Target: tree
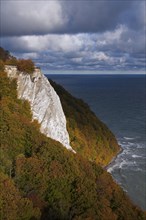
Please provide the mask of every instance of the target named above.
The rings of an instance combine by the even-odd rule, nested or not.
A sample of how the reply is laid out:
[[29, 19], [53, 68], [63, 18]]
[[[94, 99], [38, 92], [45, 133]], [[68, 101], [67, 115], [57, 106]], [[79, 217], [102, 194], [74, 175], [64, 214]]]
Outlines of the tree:
[[16, 58], [14, 57], [10, 58], [12, 59], [7, 59], [5, 62], [6, 66], [7, 65], [17, 66], [18, 62]]
[[1, 59], [0, 62], [0, 71], [4, 71], [4, 63]]
[[35, 220], [40, 219], [40, 212], [38, 208], [33, 208], [33, 204], [32, 203], [29, 199], [25, 198], [22, 198], [18, 190], [19, 189], [16, 189], [14, 182], [6, 175], [0, 172], [0, 219], [11, 220], [30, 220], [31, 218], [37, 219]]
[[33, 73], [35, 68], [34, 65], [33, 61], [31, 59], [23, 60], [25, 59], [22, 59], [18, 60], [18, 62], [17, 67], [19, 71], [31, 74]]
[[10, 55], [9, 51], [5, 50], [1, 47], [0, 48], [0, 60], [4, 61], [8, 59], [10, 59], [11, 55]]

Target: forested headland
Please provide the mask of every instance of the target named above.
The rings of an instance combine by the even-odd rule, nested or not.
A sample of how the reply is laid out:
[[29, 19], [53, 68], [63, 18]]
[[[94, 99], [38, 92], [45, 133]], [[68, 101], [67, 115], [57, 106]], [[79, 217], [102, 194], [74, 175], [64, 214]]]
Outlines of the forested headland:
[[113, 180], [111, 176], [101, 167], [108, 163], [114, 155], [118, 152], [119, 148], [114, 136], [109, 130], [95, 115], [84, 102], [73, 97], [61, 87], [51, 82], [61, 99], [62, 104], [67, 120], [67, 126], [70, 136], [71, 144], [77, 153], [75, 154], [69, 151], [58, 142], [47, 137], [39, 131], [40, 126], [37, 121], [32, 121], [32, 115], [29, 102], [17, 98], [17, 81], [8, 78], [4, 70], [5, 63], [11, 64], [12, 58], [7, 51], [5, 55], [0, 51], [0, 100], [1, 104], [0, 117], [1, 138], [0, 159], [0, 219], [5, 220], [45, 220], [50, 219], [55, 220], [66, 220], [70, 219], [79, 220], [83, 219], [112, 220], [144, 220], [146, 216], [144, 212], [134, 205], [132, 203], [125, 193]]

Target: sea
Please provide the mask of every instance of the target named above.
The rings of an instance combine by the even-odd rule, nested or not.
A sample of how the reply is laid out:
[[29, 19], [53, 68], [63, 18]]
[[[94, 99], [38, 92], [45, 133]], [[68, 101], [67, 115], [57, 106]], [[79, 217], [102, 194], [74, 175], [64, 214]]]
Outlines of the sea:
[[75, 97], [83, 99], [95, 113], [110, 129], [115, 135], [119, 144], [123, 150], [111, 163], [107, 168], [107, 171], [111, 174], [113, 178], [124, 190], [129, 196], [133, 202], [144, 210], [146, 210], [146, 75], [136, 74], [72, 74], [50, 74], [46, 76], [59, 84], [60, 84]]

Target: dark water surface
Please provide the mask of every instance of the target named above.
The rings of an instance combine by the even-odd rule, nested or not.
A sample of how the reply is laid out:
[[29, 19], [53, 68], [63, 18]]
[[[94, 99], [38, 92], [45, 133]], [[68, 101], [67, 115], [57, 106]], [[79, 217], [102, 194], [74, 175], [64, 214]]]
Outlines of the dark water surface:
[[47, 77], [62, 85], [67, 90], [76, 97], [81, 98], [90, 105], [91, 108], [102, 121], [105, 122], [115, 135], [119, 143], [123, 147], [123, 152], [117, 156], [117, 157], [108, 168], [108, 172], [112, 174], [113, 178], [117, 181], [128, 194], [134, 202], [134, 203], [146, 210], [146, 126], [146, 92], [145, 88], [146, 84], [146, 75], [48, 75]]

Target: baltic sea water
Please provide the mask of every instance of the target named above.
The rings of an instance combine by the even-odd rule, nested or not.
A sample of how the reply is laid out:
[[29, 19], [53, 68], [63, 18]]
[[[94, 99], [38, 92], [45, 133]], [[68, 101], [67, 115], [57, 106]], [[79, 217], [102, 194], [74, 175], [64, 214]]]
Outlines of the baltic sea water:
[[46, 76], [61, 85], [75, 97], [82, 99], [89, 104], [90, 107], [101, 120], [109, 127], [116, 137], [123, 150], [110, 165], [107, 170], [111, 173], [116, 182], [124, 189], [136, 205], [140, 206], [142, 209], [146, 210], [146, 124], [146, 76], [144, 75], [94, 75], [90, 74], [86, 75], [54, 75], [50, 75]]

